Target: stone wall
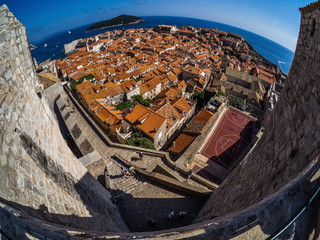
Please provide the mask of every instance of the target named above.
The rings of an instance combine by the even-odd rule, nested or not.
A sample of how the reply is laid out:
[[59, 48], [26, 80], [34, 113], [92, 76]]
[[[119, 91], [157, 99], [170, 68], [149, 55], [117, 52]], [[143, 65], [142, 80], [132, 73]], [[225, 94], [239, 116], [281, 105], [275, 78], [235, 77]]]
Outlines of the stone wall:
[[80, 39], [78, 39], [71, 42], [72, 43], [64, 44], [64, 48], [65, 54], [69, 54], [75, 51], [76, 50], [76, 46], [78, 43]]
[[128, 231], [117, 209], [110, 201], [111, 195], [91, 176], [75, 157], [68, 147], [61, 134], [55, 118], [46, 102], [41, 96], [41, 86], [35, 72], [28, 45], [25, 28], [12, 14], [4, 4], [0, 9], [0, 127], [1, 131], [0, 138], [0, 200], [24, 212], [28, 215], [51, 222], [58, 223], [66, 226], [107, 231]]
[[287, 183], [300, 173], [316, 156], [320, 151], [320, 54], [320, 14], [319, 3], [309, 10], [302, 9], [301, 27], [296, 51], [294, 59], [285, 87], [282, 91], [279, 101], [273, 111], [265, 122], [265, 132], [255, 148], [225, 181], [213, 194], [197, 217], [198, 222], [211, 219], [215, 216], [220, 216], [238, 209], [241, 209], [261, 200]]
[[10, 206], [5, 203], [0, 203], [0, 226], [9, 237], [8, 239], [28, 239], [32, 237], [36, 239], [145, 239], [161, 239], [165, 240], [182, 239], [194, 239], [223, 240], [232, 239], [236, 240], [259, 239], [266, 239], [277, 232], [286, 223], [298, 214], [298, 218], [293, 220], [293, 224], [280, 234], [277, 239], [318, 239], [314, 231], [315, 217], [317, 201], [309, 201], [311, 197], [319, 187], [320, 172], [318, 163], [314, 162], [310, 167], [299, 176], [274, 194], [255, 204], [245, 209], [240, 210], [234, 213], [225, 215], [212, 220], [179, 228], [155, 232], [133, 233], [119, 233], [101, 232], [79, 229], [72, 229], [67, 226], [55, 224], [51, 224], [33, 217], [27, 216], [22, 211], [17, 211], [15, 206]]

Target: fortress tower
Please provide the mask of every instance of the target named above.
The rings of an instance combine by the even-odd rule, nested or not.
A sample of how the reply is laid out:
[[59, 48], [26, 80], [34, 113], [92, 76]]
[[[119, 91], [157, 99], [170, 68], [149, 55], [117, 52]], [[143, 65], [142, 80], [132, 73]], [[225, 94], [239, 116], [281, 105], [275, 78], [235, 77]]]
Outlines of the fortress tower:
[[[0, 7], [0, 177], [0, 234], [10, 239], [45, 238], [55, 239], [104, 237], [126, 239], [136, 238], [179, 239], [183, 238], [196, 239], [264, 239], [271, 236], [292, 220], [293, 224], [284, 229], [282, 238], [286, 239], [295, 236], [305, 239], [316, 234], [314, 230], [316, 222], [312, 218], [317, 206], [315, 201], [309, 202], [319, 189], [320, 173], [319, 169], [320, 133], [320, 1], [301, 8], [301, 27], [296, 52], [289, 75], [279, 101], [264, 125], [265, 132], [255, 147], [245, 159], [212, 195], [198, 215], [194, 223], [185, 227], [158, 232], [128, 233], [127, 227], [117, 209], [110, 201], [110, 195], [87, 171], [79, 162], [69, 149], [60, 133], [59, 127], [47, 103], [41, 96], [41, 86], [35, 72], [28, 46], [25, 28], [4, 5]], [[302, 210], [300, 218], [295, 217]]]
[[[105, 231], [127, 231], [126, 227], [116, 207], [110, 201], [110, 195], [86, 170], [75, 157], [68, 147], [60, 132], [58, 125], [47, 103], [41, 96], [41, 87], [34, 68], [28, 45], [25, 28], [9, 11], [4, 4], [0, 9], [0, 119], [1, 131], [0, 140], [1, 144], [0, 155], [0, 201], [20, 210], [25, 214], [46, 221], [72, 227], [79, 227], [86, 229]], [[8, 229], [1, 226], [1, 230]]]
[[[301, 20], [300, 33], [294, 58], [286, 84], [281, 94], [280, 99], [272, 113], [268, 118], [263, 126], [265, 130], [262, 137], [253, 150], [244, 160], [218, 190], [213, 193], [205, 208], [198, 216], [198, 221], [206, 220], [216, 216], [220, 216], [232, 211], [246, 207], [260, 200], [274, 192], [282, 186], [289, 182], [306, 168], [317, 156], [320, 152], [320, 31], [320, 3], [317, 2], [304, 8], [300, 9], [302, 15]], [[226, 202], [222, 208], [219, 203]]]

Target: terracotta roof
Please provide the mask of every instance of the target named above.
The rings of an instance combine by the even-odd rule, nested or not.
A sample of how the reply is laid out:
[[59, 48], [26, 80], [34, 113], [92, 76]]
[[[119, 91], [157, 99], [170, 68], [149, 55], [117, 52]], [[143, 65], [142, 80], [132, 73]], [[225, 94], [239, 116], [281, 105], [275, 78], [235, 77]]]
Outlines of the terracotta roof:
[[116, 74], [115, 78], [122, 80], [124, 80], [130, 77], [127, 73], [119, 73], [117, 74]]
[[116, 84], [112, 82], [108, 82], [104, 84], [104, 85], [106, 89], [116, 86], [118, 84]]
[[[87, 88], [82, 90], [83, 91], [79, 91], [79, 93], [87, 104], [90, 105], [91, 105], [94, 99], [94, 90], [91, 86]], [[79, 86], [78, 84], [77, 88]]]
[[140, 85], [140, 93], [143, 94], [156, 88], [159, 83], [161, 83], [161, 81], [159, 77], [155, 78], [146, 82], [146, 83]]
[[129, 92], [138, 87], [138, 85], [136, 81], [131, 79], [129, 80], [124, 82], [119, 85], [124, 91], [128, 93]]
[[185, 67], [184, 71], [187, 72], [197, 75], [201, 74], [200, 73], [200, 70], [192, 66], [190, 66], [186, 68]]
[[142, 74], [147, 71], [150, 67], [151, 66], [146, 65], [142, 65], [144, 66], [140, 67], [139, 72], [140, 70], [141, 75]]
[[133, 124], [140, 130], [151, 137], [153, 137], [158, 132], [162, 125], [166, 122], [166, 118], [160, 115], [148, 108], [142, 105], [138, 104], [133, 108], [132, 112], [126, 115], [125, 119], [129, 122]]
[[181, 133], [178, 138], [174, 141], [173, 146], [168, 149], [168, 151], [178, 154], [182, 154], [191, 144], [195, 139], [197, 137], [193, 135], [187, 135], [189, 134]]
[[98, 100], [94, 100], [91, 107], [90, 108], [102, 122], [104, 122], [109, 126], [115, 125], [120, 123], [123, 118], [122, 116], [122, 112], [116, 109], [115, 107], [111, 106], [107, 106], [103, 104], [103, 99], [96, 99]]
[[91, 105], [94, 99], [104, 98], [108, 96], [108, 92], [104, 89], [98, 90], [100, 91], [95, 91], [93, 87], [91, 86], [87, 88], [86, 88], [81, 91], [79, 91], [80, 96], [81, 95], [88, 105]]
[[107, 96], [113, 97], [121, 94], [125, 92], [124, 91], [119, 85], [114, 85], [116, 86], [111, 87], [107, 89], [106, 88]]
[[91, 81], [87, 81], [89, 80], [85, 81], [84, 81], [76, 86], [76, 90], [79, 92], [80, 92], [89, 87], [92, 86], [92, 85]]
[[84, 72], [76, 72], [74, 73], [69, 75], [69, 76], [73, 81], [77, 81], [82, 77], [86, 76], [87, 74]]
[[192, 120], [192, 121], [201, 122], [208, 122], [211, 118], [215, 116], [215, 114], [214, 114], [209, 111], [205, 110], [201, 110]]
[[99, 39], [98, 42], [107, 42], [114, 41], [112, 39]]
[[172, 105], [178, 109], [178, 111], [187, 113], [191, 110], [192, 106], [189, 104], [187, 100], [183, 98], [179, 98], [179, 99], [173, 102], [172, 101]]
[[169, 25], [156, 25], [161, 28], [161, 27], [168, 28], [173, 28], [175, 26]]
[[201, 110], [187, 125], [186, 129], [183, 132], [191, 134], [202, 134], [202, 133], [204, 129], [207, 125], [210, 120], [216, 115], [206, 110]]
[[168, 125], [170, 126], [174, 125], [176, 121], [181, 119], [182, 117], [181, 115], [176, 108], [174, 108], [169, 102], [165, 104], [156, 111], [156, 113], [160, 114], [160, 115], [165, 117], [167, 120]]
[[105, 88], [103, 84], [101, 83], [97, 83], [99, 84], [92, 84], [93, 89], [97, 92], [98, 91], [99, 91]]
[[142, 84], [141, 86], [140, 84], [140, 94], [142, 94], [142, 95], [151, 90], [146, 84]]
[[172, 97], [170, 98], [175, 99], [180, 93], [180, 91], [178, 89], [174, 88], [171, 87], [171, 88], [166, 89], [162, 91], [157, 95], [159, 96], [163, 96]]
[[157, 70], [163, 73], [167, 72], [166, 68], [162, 66], [161, 66], [157, 68]]
[[260, 71], [260, 72], [257, 77], [262, 80], [269, 83], [272, 83], [276, 81], [275, 77], [271, 75], [264, 71]]
[[173, 82], [175, 82], [177, 79], [176, 75], [172, 76], [174, 75], [171, 75], [168, 77], [170, 81], [171, 80]]

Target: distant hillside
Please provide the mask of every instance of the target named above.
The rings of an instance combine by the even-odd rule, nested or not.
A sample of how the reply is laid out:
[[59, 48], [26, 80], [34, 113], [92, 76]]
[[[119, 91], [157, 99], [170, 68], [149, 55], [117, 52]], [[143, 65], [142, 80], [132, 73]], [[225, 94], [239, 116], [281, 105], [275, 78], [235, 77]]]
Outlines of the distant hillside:
[[107, 28], [124, 25], [139, 23], [144, 21], [142, 18], [134, 16], [126, 15], [121, 15], [114, 18], [96, 23], [90, 26], [87, 30], [93, 30], [98, 29]]

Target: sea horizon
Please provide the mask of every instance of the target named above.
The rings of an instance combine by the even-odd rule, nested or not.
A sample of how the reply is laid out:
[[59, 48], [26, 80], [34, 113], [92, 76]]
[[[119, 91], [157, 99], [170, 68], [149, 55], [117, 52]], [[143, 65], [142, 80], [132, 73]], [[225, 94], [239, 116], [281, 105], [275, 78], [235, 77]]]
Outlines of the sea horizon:
[[[138, 17], [145, 18], [156, 17], [183, 18], [187, 18], [192, 19], [205, 21], [222, 24], [225, 25], [243, 30], [257, 35], [267, 39], [285, 48], [293, 53], [295, 52], [287, 47], [269, 38], [256, 33], [245, 29], [228, 24], [211, 20], [198, 18], [189, 17], [175, 16], [167, 15], [169, 16], [163, 15], [149, 15], [147, 16], [136, 16]], [[71, 28], [67, 28], [63, 30], [58, 31], [45, 36], [37, 40], [33, 40], [29, 42], [32, 44], [37, 43], [44, 41], [49, 38], [53, 37], [64, 32], [71, 31], [78, 28], [86, 27], [98, 22], [92, 22], [92, 23], [81, 25]], [[103, 29], [96, 29], [99, 30], [104, 30], [109, 31], [107, 30], [111, 28], [105, 28]], [[96, 31], [94, 30], [86, 30], [89, 31]], [[125, 26], [129, 26], [131, 25], [123, 25]], [[133, 24], [132, 26], [138, 24]], [[103, 21], [105, 20], [100, 20]]]
[[[165, 16], [160, 15], [156, 16], [140, 16], [145, 20], [142, 22], [137, 24], [120, 26], [116, 27], [94, 30], [86, 30], [87, 27], [95, 23], [86, 24], [78, 27], [70, 28], [48, 35], [40, 40], [36, 41], [30, 41], [30, 43], [38, 47], [32, 51], [33, 58], [34, 56], [39, 63], [49, 59], [53, 60], [55, 59], [64, 58], [65, 54], [60, 51], [64, 49], [63, 45], [71, 42], [77, 39], [91, 37], [104, 32], [116, 30], [136, 28], [152, 28], [159, 24], [176, 25], [177, 27], [186, 26], [209, 28], [216, 28], [223, 31], [235, 33], [243, 36], [246, 41], [253, 46], [256, 51], [268, 60], [281, 68], [284, 73], [288, 74], [293, 58], [294, 52], [282, 45], [270, 39], [250, 31], [227, 24], [204, 19], [176, 16]], [[53, 48], [52, 45], [56, 45]]]

